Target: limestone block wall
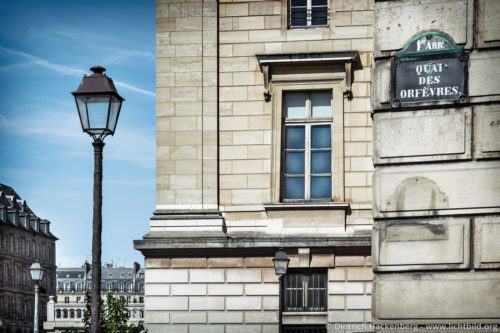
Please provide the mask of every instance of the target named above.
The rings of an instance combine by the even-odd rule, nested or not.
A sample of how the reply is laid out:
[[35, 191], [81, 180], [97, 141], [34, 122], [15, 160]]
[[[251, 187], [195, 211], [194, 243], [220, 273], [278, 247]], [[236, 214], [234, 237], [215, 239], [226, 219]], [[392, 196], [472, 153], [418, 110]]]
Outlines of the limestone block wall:
[[[146, 259], [146, 279], [145, 318], [149, 332], [278, 332], [279, 285], [271, 257], [199, 257], [197, 258], [178, 258]], [[362, 256], [341, 256], [337, 257], [312, 255], [310, 267], [328, 267], [328, 312], [313, 318], [305, 316], [284, 315], [283, 324], [306, 323], [312, 319], [317, 323], [328, 324], [330, 328], [335, 324], [361, 324], [370, 322], [371, 288], [372, 271], [370, 266], [371, 258]], [[291, 255], [290, 268], [299, 267], [298, 255]]]
[[217, 88], [217, 2], [205, 0], [186, 2], [182, 0], [157, 0], [156, 26], [157, 72], [156, 84], [157, 102], [156, 128], [157, 132], [157, 209], [213, 209], [217, 207]]
[[272, 196], [274, 185], [272, 179], [273, 171], [279, 175], [279, 170], [273, 170], [273, 151], [278, 148], [273, 141], [273, 122], [280, 121], [273, 118], [273, 103], [264, 101], [263, 76], [258, 65], [256, 54], [298, 53], [354, 50], [359, 51], [362, 68], [354, 72], [354, 82], [352, 88], [354, 97], [351, 102], [345, 98], [343, 103], [344, 121], [344, 187], [342, 197], [351, 204], [355, 212], [347, 218], [347, 230], [371, 229], [371, 216], [372, 133], [370, 111], [370, 76], [371, 54], [373, 47], [373, 1], [330, 0], [330, 26], [326, 28], [304, 29], [287, 29], [286, 12], [286, 1], [255, 1], [247, 2], [226, 0], [219, 2], [219, 110], [220, 192], [219, 197], [221, 209], [226, 212], [245, 210], [262, 211], [262, 204], [277, 203], [278, 198]]
[[[373, 211], [375, 222], [372, 240], [373, 267], [376, 273], [373, 294], [373, 319], [375, 323], [399, 322], [418, 324], [431, 323], [499, 323], [500, 247], [491, 240], [500, 238], [500, 189], [497, 185], [500, 178], [499, 150], [500, 98], [500, 84], [495, 78], [498, 71], [500, 36], [500, 1], [432, 0], [408, 1], [375, 1], [375, 42], [372, 84], [372, 96], [374, 139]], [[391, 63], [396, 55], [416, 34], [433, 31], [445, 34], [464, 49], [464, 54], [468, 59], [467, 73], [464, 77], [468, 88], [466, 95], [469, 103], [423, 106], [402, 109], [391, 107]]]

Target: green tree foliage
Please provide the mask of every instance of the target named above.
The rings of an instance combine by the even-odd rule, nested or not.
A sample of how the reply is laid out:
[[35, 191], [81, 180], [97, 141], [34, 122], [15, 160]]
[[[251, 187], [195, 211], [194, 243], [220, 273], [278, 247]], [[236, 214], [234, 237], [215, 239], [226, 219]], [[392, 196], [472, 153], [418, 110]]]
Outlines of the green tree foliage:
[[[105, 301], [102, 302], [100, 315], [101, 321], [101, 332], [106, 333], [146, 333], [147, 331], [144, 327], [142, 320], [136, 326], [133, 324], [128, 325], [127, 322], [129, 318], [129, 314], [126, 307], [126, 301], [123, 296], [115, 297], [112, 293], [108, 293]], [[86, 333], [90, 332], [91, 316], [91, 295], [89, 291], [87, 291], [85, 297], [85, 309], [83, 317], [84, 331]], [[71, 333], [75, 333], [79, 331], [74, 329], [68, 332]]]

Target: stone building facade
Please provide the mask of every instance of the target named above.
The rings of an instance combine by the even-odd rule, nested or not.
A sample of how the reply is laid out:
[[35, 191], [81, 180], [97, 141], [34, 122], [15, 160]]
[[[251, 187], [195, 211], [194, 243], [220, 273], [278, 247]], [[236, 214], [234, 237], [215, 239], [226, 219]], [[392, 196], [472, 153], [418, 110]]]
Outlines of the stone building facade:
[[34, 312], [34, 286], [29, 269], [35, 260], [39, 260], [40, 264], [45, 270], [45, 274], [40, 284], [39, 307], [39, 313], [40, 327], [46, 315], [45, 306], [49, 295], [54, 294], [56, 289], [55, 243], [57, 239], [50, 231], [50, 222], [37, 216], [29, 207], [26, 202], [10, 187], [0, 183], [0, 323], [0, 332], [31, 332], [33, 328]]
[[156, 209], [150, 221], [150, 232], [134, 244], [145, 256], [145, 319], [149, 332], [278, 332], [280, 286], [271, 261], [278, 248], [284, 248], [291, 260], [281, 291], [283, 297], [283, 320], [285, 331], [301, 330], [320, 332], [347, 324], [365, 324], [371, 322], [371, 292], [372, 170], [372, 128], [370, 113], [370, 72], [373, 44], [373, 0], [264, 1], [157, 0], [157, 105], [157, 184]]
[[[46, 304], [47, 314], [47, 318], [44, 324], [44, 330], [48, 332], [62, 333], [72, 328], [79, 328], [83, 329], [83, 323], [82, 321], [85, 309], [85, 293], [92, 288], [91, 281], [92, 272], [91, 265], [86, 262], [81, 267], [69, 268], [57, 268], [57, 298], [52, 297]], [[106, 299], [106, 294], [111, 293], [116, 297], [125, 297], [129, 314], [129, 323], [136, 323], [144, 320], [144, 269], [140, 267], [140, 263], [134, 263], [134, 267], [115, 267], [111, 264], [102, 267], [101, 284], [101, 290], [102, 298]]]
[[[449, 324], [448, 328], [477, 332], [478, 324], [489, 325], [500, 323], [500, 180], [500, 80], [500, 2], [491, 0], [408, 1], [376, 1], [374, 18], [374, 63], [372, 75], [372, 96], [374, 139], [373, 213], [375, 220], [372, 251], [375, 276], [373, 295], [373, 319], [375, 323]], [[409, 99], [409, 91], [398, 90], [405, 82], [414, 88]], [[438, 88], [446, 95], [426, 98]], [[425, 72], [420, 71], [422, 65], [427, 67]], [[403, 66], [410, 69], [404, 73]]]

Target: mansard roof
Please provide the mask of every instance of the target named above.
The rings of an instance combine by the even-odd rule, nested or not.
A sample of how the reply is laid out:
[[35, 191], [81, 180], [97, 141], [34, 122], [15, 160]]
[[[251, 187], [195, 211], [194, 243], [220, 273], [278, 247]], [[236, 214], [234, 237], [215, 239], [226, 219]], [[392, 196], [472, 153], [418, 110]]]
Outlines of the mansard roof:
[[25, 230], [57, 240], [57, 238], [50, 232], [50, 220], [42, 219], [35, 214], [26, 203], [15, 191], [12, 187], [0, 183], [0, 224], [5, 224], [20, 229]]

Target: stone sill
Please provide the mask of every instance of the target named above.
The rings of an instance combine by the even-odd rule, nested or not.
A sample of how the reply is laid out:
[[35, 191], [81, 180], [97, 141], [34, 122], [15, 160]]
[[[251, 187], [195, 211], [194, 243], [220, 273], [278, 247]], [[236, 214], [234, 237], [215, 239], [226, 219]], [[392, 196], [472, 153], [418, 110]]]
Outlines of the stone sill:
[[292, 202], [276, 204], [265, 204], [264, 207], [266, 211], [278, 211], [280, 210], [284, 211], [289, 210], [344, 210], [347, 214], [351, 214], [351, 208], [349, 203], [345, 202], [314, 202], [308, 201], [306, 202]]
[[326, 316], [327, 314], [327, 312], [283, 312], [282, 315], [285, 316]]

